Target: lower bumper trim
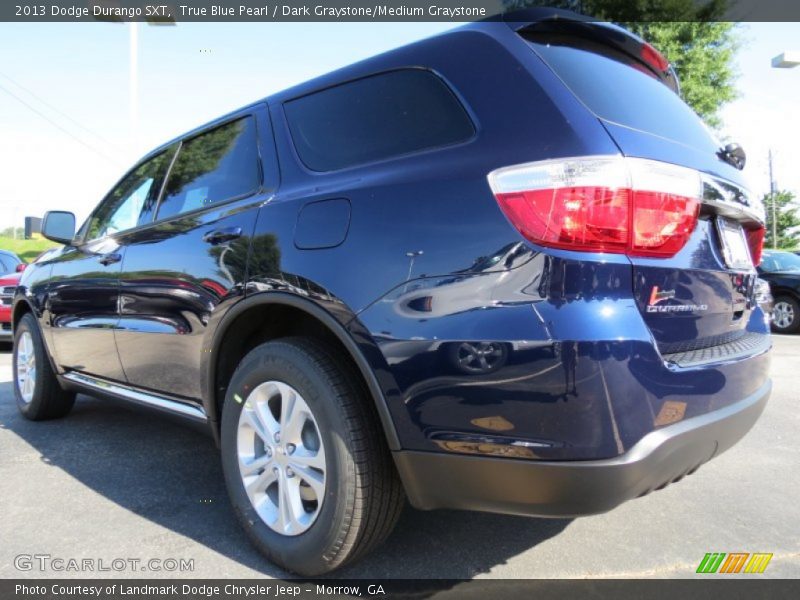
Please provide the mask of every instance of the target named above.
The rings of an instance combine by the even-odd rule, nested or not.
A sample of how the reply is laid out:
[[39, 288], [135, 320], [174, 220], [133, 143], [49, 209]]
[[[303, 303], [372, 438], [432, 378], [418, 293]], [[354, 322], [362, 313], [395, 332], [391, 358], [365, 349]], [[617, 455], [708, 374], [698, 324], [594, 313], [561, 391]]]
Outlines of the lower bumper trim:
[[628, 500], [661, 488], [693, 472], [701, 465], [731, 447], [749, 431], [763, 411], [771, 391], [771, 381], [767, 381], [758, 391], [745, 399], [721, 409], [677, 423], [649, 433], [623, 455], [609, 459], [586, 461], [539, 461], [411, 451], [395, 451], [394, 459], [412, 505], [420, 509], [450, 508], [546, 517], [573, 517], [605, 512]]

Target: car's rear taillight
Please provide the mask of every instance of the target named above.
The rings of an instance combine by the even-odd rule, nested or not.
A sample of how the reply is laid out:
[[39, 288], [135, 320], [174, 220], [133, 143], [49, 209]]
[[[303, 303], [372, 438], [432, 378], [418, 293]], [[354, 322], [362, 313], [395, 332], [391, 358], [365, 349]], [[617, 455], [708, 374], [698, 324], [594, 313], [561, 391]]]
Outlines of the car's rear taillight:
[[665, 72], [669, 69], [670, 65], [669, 61], [657, 50], [650, 44], [645, 42], [642, 46], [640, 55], [642, 60], [656, 70], [660, 72]]
[[696, 225], [702, 188], [700, 174], [695, 170], [650, 160], [612, 156], [579, 158], [538, 162], [498, 169], [488, 175], [489, 182], [500, 206], [513, 225], [530, 241], [542, 245], [573, 250], [620, 253], [638, 256], [670, 257], [683, 248]]
[[766, 230], [764, 226], [761, 226], [756, 228], [746, 229], [745, 232], [749, 247], [752, 260], [754, 266], [758, 266], [761, 262], [762, 255]]

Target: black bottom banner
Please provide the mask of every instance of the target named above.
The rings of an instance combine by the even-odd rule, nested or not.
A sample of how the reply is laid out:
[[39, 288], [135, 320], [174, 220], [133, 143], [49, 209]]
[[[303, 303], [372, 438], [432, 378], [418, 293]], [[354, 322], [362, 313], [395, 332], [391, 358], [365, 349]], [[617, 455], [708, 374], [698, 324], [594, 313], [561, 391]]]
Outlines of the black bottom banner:
[[377, 580], [188, 580], [80, 579], [0, 580], [0, 597], [4, 600], [81, 600], [88, 599], [111, 600], [268, 600], [284, 600], [288, 599], [319, 600], [342, 598], [407, 599], [472, 599], [479, 600], [515, 598], [558, 599], [636, 598], [682, 600], [717, 598], [728, 600], [767, 598], [771, 600], [800, 598], [800, 580], [746, 580], [726, 578], [710, 578], [691, 580], [506, 580], [496, 579], [474, 580], [404, 580], [395, 579]]

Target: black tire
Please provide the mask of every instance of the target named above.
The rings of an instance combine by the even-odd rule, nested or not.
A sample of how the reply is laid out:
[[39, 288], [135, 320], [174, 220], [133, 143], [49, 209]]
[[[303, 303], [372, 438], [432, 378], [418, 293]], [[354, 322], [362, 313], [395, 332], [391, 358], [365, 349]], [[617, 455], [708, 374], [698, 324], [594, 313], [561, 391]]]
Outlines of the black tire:
[[[800, 303], [794, 298], [790, 296], [779, 296], [775, 298], [773, 307], [773, 319], [771, 323], [772, 330], [777, 333], [788, 334], [797, 332], [800, 328]], [[785, 303], [791, 311], [793, 316], [787, 325], [783, 326], [779, 326], [775, 321], [776, 313], [775, 308], [779, 308], [781, 303]]]
[[[60, 418], [68, 414], [74, 405], [75, 396], [73, 392], [65, 391], [60, 385], [52, 368], [36, 319], [31, 313], [26, 313], [21, 319], [15, 330], [13, 354], [13, 384], [17, 406], [22, 415], [28, 419], [35, 421]], [[35, 360], [34, 388], [30, 400], [24, 398], [18, 382], [18, 361], [21, 349], [20, 340], [27, 335], [26, 344], [30, 339]]]
[[[305, 576], [321, 575], [359, 558], [380, 544], [392, 532], [404, 503], [404, 494], [392, 461], [376, 411], [349, 365], [338, 360], [334, 351], [313, 340], [302, 338], [284, 338], [255, 347], [241, 362], [231, 380], [222, 410], [221, 437], [222, 464], [229, 495], [238, 518], [252, 542], [269, 560], [292, 572]], [[258, 514], [248, 498], [240, 472], [237, 451], [237, 434], [240, 414], [248, 397], [248, 391], [267, 381], [279, 381], [293, 387], [303, 398], [314, 416], [325, 451], [326, 480], [324, 497], [315, 520], [307, 530], [297, 535], [284, 535], [270, 528]]]

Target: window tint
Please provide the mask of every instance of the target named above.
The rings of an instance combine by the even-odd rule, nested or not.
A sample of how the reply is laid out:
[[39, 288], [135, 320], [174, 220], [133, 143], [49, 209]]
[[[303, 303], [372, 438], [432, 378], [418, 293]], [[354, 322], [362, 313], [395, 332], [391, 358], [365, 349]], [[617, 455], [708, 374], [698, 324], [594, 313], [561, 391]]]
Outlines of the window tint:
[[135, 168], [109, 193], [81, 231], [87, 231], [86, 239], [91, 240], [135, 227], [151, 220], [162, 182], [177, 145], [174, 146]]
[[526, 37], [534, 49], [587, 107], [600, 118], [676, 141], [703, 150], [716, 152], [718, 145], [701, 120], [687, 104], [638, 61], [605, 45], [567, 35], [544, 33], [527, 33]]
[[159, 206], [157, 218], [163, 219], [208, 206], [215, 203], [254, 192], [260, 184], [260, 174], [255, 123], [253, 117], [247, 117], [214, 129], [184, 142], [169, 174], [163, 198]]
[[286, 103], [285, 112], [298, 154], [306, 166], [317, 171], [328, 171], [430, 148], [452, 144], [469, 139], [474, 133], [472, 122], [456, 97], [438, 77], [427, 71], [416, 69], [406, 69], [372, 76], [324, 90]]
[[2, 257], [0, 257], [0, 275], [5, 274], [13, 270], [5, 263]]

